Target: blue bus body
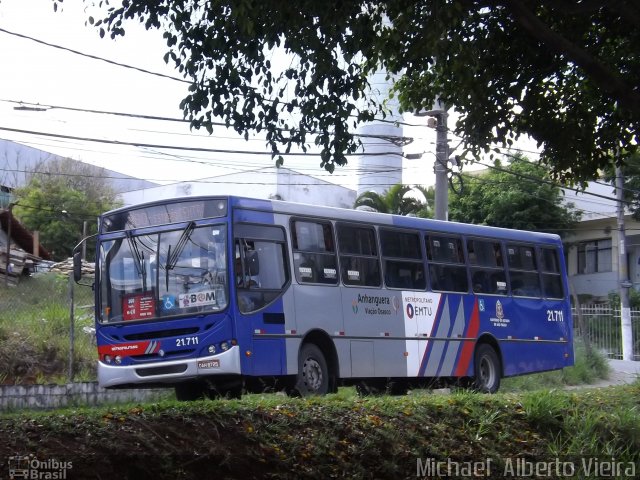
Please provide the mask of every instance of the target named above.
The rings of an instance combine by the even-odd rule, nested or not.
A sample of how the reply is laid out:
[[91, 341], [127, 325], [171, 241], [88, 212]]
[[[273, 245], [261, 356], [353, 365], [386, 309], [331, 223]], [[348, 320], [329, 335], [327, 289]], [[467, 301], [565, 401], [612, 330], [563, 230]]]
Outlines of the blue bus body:
[[395, 382], [405, 387], [452, 382], [494, 375], [483, 388], [494, 392], [501, 377], [558, 369], [573, 365], [572, 322], [562, 243], [556, 235], [239, 197], [193, 197], [146, 204], [105, 213], [100, 219], [96, 266], [96, 327], [99, 383], [108, 388], [173, 385], [183, 398], [199, 396], [203, 391], [238, 392], [242, 387], [257, 391], [269, 380], [292, 390], [306, 384], [306, 393], [329, 393], [341, 384]]

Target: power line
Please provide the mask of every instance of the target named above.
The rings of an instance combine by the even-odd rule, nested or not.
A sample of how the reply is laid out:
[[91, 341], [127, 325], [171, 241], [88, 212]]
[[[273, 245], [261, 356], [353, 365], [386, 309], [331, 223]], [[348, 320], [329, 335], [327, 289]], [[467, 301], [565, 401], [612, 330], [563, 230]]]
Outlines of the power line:
[[[40, 108], [50, 110], [62, 110], [74, 112], [116, 116], [130, 118], [190, 124], [190, 120], [173, 117], [157, 116], [151, 115], [112, 111], [56, 105], [52, 105], [28, 102], [9, 99], [0, 99], [0, 102], [11, 103], [21, 105], [28, 105], [34, 108]], [[359, 138], [374, 138], [384, 140], [398, 146], [403, 146], [412, 143], [415, 139], [412, 137], [389, 135], [364, 134], [354, 133], [353, 136]], [[212, 126], [225, 127], [227, 130], [231, 126], [224, 122], [210, 122]], [[236, 138], [216, 135], [202, 135], [203, 138]], [[276, 126], [276, 130], [283, 132], [288, 132], [291, 130]], [[311, 130], [310, 135], [316, 135], [319, 133]], [[185, 136], [189, 134], [171, 133]], [[253, 138], [250, 140], [262, 140]]]
[[28, 40], [53, 48], [69, 52], [81, 56], [113, 65], [141, 72], [147, 74], [184, 83], [191, 84], [191, 82], [187, 80], [138, 67], [107, 59], [99, 56], [86, 53], [73, 49], [41, 40], [30, 36], [7, 30], [3, 28], [0, 28], [0, 32]]
[[[154, 148], [160, 148], [174, 150], [220, 153], [240, 154], [251, 155], [268, 155], [272, 157], [279, 156], [321, 156], [321, 153], [291, 152], [280, 152], [276, 153], [246, 150], [216, 149], [200, 147], [189, 147], [170, 145], [152, 144], [136, 142], [127, 142], [116, 140], [99, 139], [93, 138], [33, 131], [6, 127], [0, 127], [0, 130], [33, 135], [37, 135], [58, 138], [124, 146], [128, 146]], [[402, 156], [402, 153], [394, 152], [368, 152], [345, 154], [345, 156], [386, 156], [391, 155], [398, 156]]]
[[[216, 178], [220, 178], [236, 174], [229, 174], [218, 177], [180, 181], [171, 184], [188, 183], [223, 184], [244, 185], [258, 185], [267, 186], [271, 185], [290, 186], [342, 186], [322, 179], [317, 179], [323, 183], [311, 182], [294, 182], [296, 183], [276, 182], [240, 181], [236, 179], [230, 180], [216, 180]], [[27, 170], [4, 168], [0, 168], [0, 171], [18, 173], [53, 176], [59, 176], [85, 178], [94, 178], [124, 180], [129, 180], [118, 176], [102, 175], [98, 176], [89, 174], [70, 173], [60, 172], [47, 172], [35, 170]], [[375, 183], [363, 184], [363, 186], [391, 186], [397, 184], [395, 183], [381, 184]], [[266, 172], [246, 171], [245, 173], [261, 174]], [[150, 179], [145, 179], [152, 182], [157, 181], [165, 181], [162, 179]], [[150, 188], [159, 188], [167, 185], [158, 185]], [[131, 178], [131, 180], [142, 180], [135, 178]], [[300, 176], [308, 176], [301, 173]], [[411, 186], [414, 184], [405, 184]]]
[[[66, 47], [41, 40], [28, 35], [17, 33], [0, 27], [0, 32], [35, 42], [39, 44], [71, 53], [91, 59], [104, 62], [112, 65], [137, 71], [143, 73], [184, 83], [191, 84], [196, 82], [191, 81], [142, 68], [104, 58], [104, 57], [86, 53]], [[374, 118], [373, 121], [384, 123], [407, 126], [413, 126], [418, 127], [422, 124], [412, 124], [395, 120], [389, 120], [382, 118]], [[283, 102], [266, 98], [263, 100], [270, 103], [280, 103], [285, 106], [289, 106], [295, 108], [300, 108], [299, 106], [293, 105], [289, 102]], [[349, 115], [350, 118], [357, 118], [357, 115]]]

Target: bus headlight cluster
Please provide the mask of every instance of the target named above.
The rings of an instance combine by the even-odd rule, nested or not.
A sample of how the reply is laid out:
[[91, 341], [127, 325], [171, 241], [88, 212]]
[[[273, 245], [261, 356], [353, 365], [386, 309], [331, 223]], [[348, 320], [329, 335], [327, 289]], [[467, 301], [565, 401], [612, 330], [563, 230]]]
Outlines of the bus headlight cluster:
[[112, 364], [114, 363], [118, 365], [122, 364], [122, 356], [118, 355], [114, 356], [108, 354], [104, 354], [103, 361], [108, 364]]
[[233, 339], [223, 341], [219, 344], [212, 344], [208, 346], [207, 350], [209, 354], [214, 354], [227, 351], [233, 346], [237, 345], [237, 340]]

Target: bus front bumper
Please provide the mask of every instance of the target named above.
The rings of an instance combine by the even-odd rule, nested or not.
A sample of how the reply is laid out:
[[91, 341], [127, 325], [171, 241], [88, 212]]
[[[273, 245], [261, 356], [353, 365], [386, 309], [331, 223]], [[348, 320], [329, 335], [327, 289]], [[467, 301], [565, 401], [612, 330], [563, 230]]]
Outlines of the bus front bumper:
[[241, 374], [240, 361], [240, 350], [238, 346], [234, 346], [227, 351], [216, 355], [192, 359], [126, 366], [111, 365], [98, 361], [98, 381], [100, 386], [107, 388], [122, 385], [143, 384], [147, 383], [154, 384], [162, 383], [173, 384], [187, 379], [213, 375]]

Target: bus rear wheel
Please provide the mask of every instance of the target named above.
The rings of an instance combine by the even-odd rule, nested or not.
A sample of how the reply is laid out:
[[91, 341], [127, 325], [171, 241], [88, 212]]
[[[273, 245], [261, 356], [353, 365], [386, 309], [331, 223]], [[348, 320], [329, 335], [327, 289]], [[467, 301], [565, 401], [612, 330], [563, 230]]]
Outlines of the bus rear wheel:
[[487, 344], [480, 344], [476, 349], [474, 362], [475, 364], [475, 373], [473, 386], [476, 391], [483, 393], [494, 393], [498, 391], [500, 385], [501, 375], [501, 367], [499, 358], [494, 348]]
[[326, 360], [323, 353], [315, 344], [307, 343], [302, 346], [299, 356], [297, 380], [294, 392], [301, 396], [322, 395], [329, 393], [329, 372]]

